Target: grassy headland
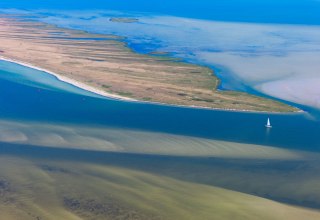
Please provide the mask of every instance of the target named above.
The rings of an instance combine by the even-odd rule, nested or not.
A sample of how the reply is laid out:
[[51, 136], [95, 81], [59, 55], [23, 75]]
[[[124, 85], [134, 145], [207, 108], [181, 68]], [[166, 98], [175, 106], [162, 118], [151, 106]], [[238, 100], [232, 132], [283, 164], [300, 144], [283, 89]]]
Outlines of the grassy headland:
[[130, 98], [134, 100], [154, 102], [169, 104], [210, 108], [237, 110], [283, 112], [297, 111], [297, 109], [280, 102], [240, 92], [233, 92], [217, 91], [219, 80], [210, 68], [179, 62], [167, 57], [158, 57], [138, 54], [130, 50], [123, 42], [119, 41], [120, 37], [105, 35], [89, 34], [85, 32], [63, 29], [42, 23], [26, 21], [5, 15], [0, 17], [0, 56], [32, 65], [55, 73], [65, 78], [81, 83], [81, 87], [86, 87], [101, 91], [106, 95]]

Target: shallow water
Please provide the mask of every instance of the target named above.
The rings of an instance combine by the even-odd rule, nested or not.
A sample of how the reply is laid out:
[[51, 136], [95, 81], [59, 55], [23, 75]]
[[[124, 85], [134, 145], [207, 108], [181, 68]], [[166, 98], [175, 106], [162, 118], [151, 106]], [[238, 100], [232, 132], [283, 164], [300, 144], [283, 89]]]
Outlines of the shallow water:
[[[228, 141], [248, 143], [312, 151], [320, 151], [320, 141], [318, 137], [320, 130], [320, 122], [314, 117], [306, 113], [278, 114], [233, 112], [206, 110], [140, 103], [134, 103], [103, 99], [99, 97], [91, 97], [92, 94], [62, 82], [47, 74], [11, 63], [1, 62], [2, 69], [7, 69], [0, 73], [0, 112], [2, 119], [21, 120], [68, 123], [83, 125], [90, 125], [123, 128], [129, 128], [139, 130], [160, 132]], [[267, 130], [264, 126], [269, 116], [274, 128]]]

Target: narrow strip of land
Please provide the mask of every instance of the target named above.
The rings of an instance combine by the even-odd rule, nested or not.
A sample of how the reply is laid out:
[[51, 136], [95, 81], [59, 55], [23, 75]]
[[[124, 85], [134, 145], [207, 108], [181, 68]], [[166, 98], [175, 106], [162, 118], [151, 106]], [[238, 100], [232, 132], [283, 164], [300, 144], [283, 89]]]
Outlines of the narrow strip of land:
[[209, 68], [176, 61], [170, 58], [137, 54], [129, 49], [118, 36], [89, 34], [84, 32], [60, 28], [43, 23], [26, 21], [13, 16], [0, 15], [0, 57], [32, 67], [44, 70], [55, 75], [60, 79], [96, 93], [113, 98], [170, 104], [196, 107], [248, 111], [292, 112], [298, 109], [277, 101], [239, 92], [217, 90], [219, 80]]

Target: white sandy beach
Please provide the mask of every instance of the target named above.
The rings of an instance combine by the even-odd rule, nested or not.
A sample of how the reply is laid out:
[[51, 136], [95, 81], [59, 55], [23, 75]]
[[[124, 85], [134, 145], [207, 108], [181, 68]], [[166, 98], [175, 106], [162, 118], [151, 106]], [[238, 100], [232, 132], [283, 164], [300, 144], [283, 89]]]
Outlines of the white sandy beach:
[[110, 98], [118, 100], [131, 101], [139, 101], [134, 99], [114, 94], [106, 92], [88, 85], [86, 84], [75, 80], [61, 75], [53, 72], [49, 70], [38, 67], [31, 64], [12, 59], [4, 57], [5, 56], [0, 56], [0, 60], [1, 60], [18, 64], [26, 67], [45, 72], [54, 76], [59, 80], [63, 82], [65, 82], [79, 88], [93, 93], [99, 95], [103, 96], [107, 98]]

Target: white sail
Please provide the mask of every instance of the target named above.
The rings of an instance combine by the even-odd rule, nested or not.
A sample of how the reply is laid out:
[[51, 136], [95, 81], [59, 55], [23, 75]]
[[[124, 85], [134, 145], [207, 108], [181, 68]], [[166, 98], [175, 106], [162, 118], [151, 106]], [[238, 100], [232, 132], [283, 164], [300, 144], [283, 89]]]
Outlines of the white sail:
[[271, 128], [272, 127], [270, 121], [270, 119], [268, 118], [266, 126], [267, 128]]

